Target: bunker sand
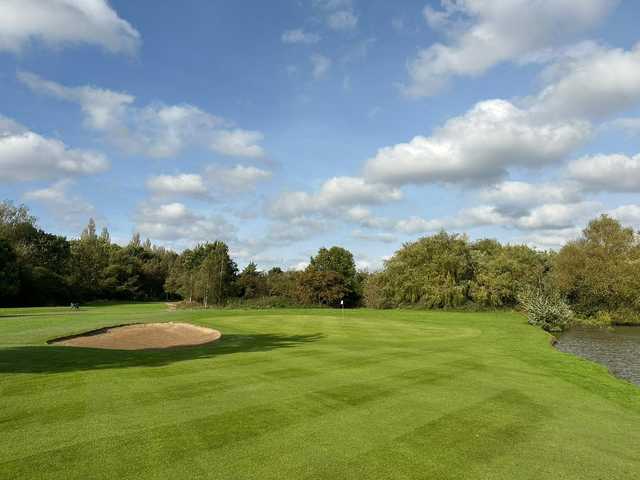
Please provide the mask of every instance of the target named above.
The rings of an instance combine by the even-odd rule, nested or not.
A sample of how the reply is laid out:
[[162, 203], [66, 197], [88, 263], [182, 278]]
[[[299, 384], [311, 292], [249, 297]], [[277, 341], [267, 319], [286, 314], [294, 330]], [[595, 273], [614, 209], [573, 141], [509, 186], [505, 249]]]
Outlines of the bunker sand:
[[184, 323], [169, 323], [160, 323], [135, 324], [104, 328], [78, 335], [56, 339], [47, 342], [51, 344], [71, 346], [75, 347], [129, 350], [158, 349], [200, 345], [216, 341], [221, 338], [221, 333], [216, 330]]

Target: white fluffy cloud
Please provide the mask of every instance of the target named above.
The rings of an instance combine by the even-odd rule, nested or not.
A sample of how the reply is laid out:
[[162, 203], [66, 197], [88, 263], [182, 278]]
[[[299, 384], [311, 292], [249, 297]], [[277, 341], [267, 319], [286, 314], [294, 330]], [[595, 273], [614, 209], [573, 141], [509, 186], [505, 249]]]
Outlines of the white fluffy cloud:
[[272, 174], [268, 171], [251, 166], [237, 165], [230, 168], [217, 165], [211, 165], [205, 169], [204, 174], [192, 174], [184, 173], [173, 175], [160, 175], [151, 177], [147, 181], [147, 188], [156, 197], [212, 197], [221, 192], [228, 193], [239, 193], [255, 189], [258, 182], [270, 179]]
[[370, 229], [388, 229], [393, 227], [394, 223], [391, 219], [374, 215], [369, 209], [356, 204], [354, 207], [348, 208], [344, 211], [344, 219], [351, 222], [358, 224], [360, 227]]
[[281, 39], [282, 43], [293, 44], [299, 43], [306, 44], [311, 44], [318, 43], [321, 38], [318, 34], [307, 32], [300, 28], [298, 29], [294, 29], [283, 32]]
[[210, 146], [212, 150], [230, 156], [254, 158], [259, 158], [264, 156], [264, 150], [259, 144], [263, 139], [263, 135], [261, 132], [238, 129], [220, 130], [214, 133]]
[[45, 80], [31, 73], [22, 72], [18, 74], [18, 79], [34, 91], [78, 104], [81, 108], [85, 117], [84, 121], [86, 126], [105, 135], [108, 140], [126, 152], [160, 158], [173, 156], [193, 146], [203, 146], [223, 155], [258, 158], [264, 156], [264, 149], [258, 144], [264, 136], [259, 132], [233, 128], [231, 123], [191, 105], [165, 105], [161, 103], [154, 103], [141, 107], [133, 105], [135, 98], [129, 94], [96, 88], [91, 86], [69, 87]]
[[552, 203], [546, 204], [536, 207], [527, 215], [517, 219], [515, 224], [518, 228], [526, 230], [544, 230], [565, 229], [575, 227], [576, 224], [594, 216], [594, 212], [600, 211], [602, 207], [599, 203], [591, 201], [586, 201], [570, 204], [557, 204]]
[[175, 175], [160, 175], [152, 177], [146, 181], [147, 187], [154, 195], [163, 196], [201, 196], [206, 195], [208, 190], [201, 175], [197, 174], [179, 174]]
[[596, 46], [576, 55], [569, 55], [560, 59], [545, 70], [544, 77], [549, 84], [540, 94], [533, 98], [532, 112], [552, 118], [571, 118], [575, 117], [599, 119], [628, 108], [640, 101], [640, 43], [630, 50], [612, 49]]
[[622, 191], [636, 192], [640, 191], [640, 154], [633, 156], [621, 154], [598, 155], [586, 156], [570, 162], [568, 167], [569, 175], [590, 190], [599, 191], [624, 192]]
[[544, 203], [527, 210], [515, 213], [504, 212], [494, 205], [481, 205], [464, 209], [454, 215], [444, 218], [426, 219], [416, 216], [396, 221], [391, 229], [406, 234], [413, 234], [433, 232], [443, 229], [463, 230], [476, 227], [487, 226], [498, 226], [520, 230], [531, 231], [552, 231], [572, 229], [584, 222], [589, 218], [594, 216], [595, 212], [602, 211], [602, 204], [587, 200], [567, 203]]
[[523, 243], [532, 247], [543, 250], [547, 250], [551, 249], [556, 250], [562, 247], [567, 242], [579, 238], [581, 231], [581, 227], [571, 227], [563, 229], [542, 230], [531, 232], [513, 239], [515, 243]]
[[618, 219], [624, 225], [630, 225], [636, 228], [636, 229], [640, 227], [640, 205], [632, 204], [628, 204], [626, 205], [622, 205], [611, 210], [607, 213], [614, 218]]
[[136, 227], [140, 234], [155, 240], [162, 240], [190, 244], [200, 242], [220, 240], [230, 240], [234, 238], [236, 230], [234, 226], [230, 224], [221, 216], [213, 216], [209, 217], [193, 212], [183, 203], [173, 203], [156, 205], [146, 204], [140, 207], [136, 217]]
[[282, 218], [294, 218], [308, 214], [329, 213], [335, 214], [335, 209], [343, 209], [359, 205], [367, 205], [378, 204], [401, 199], [403, 194], [397, 189], [383, 185], [367, 183], [363, 178], [353, 177], [335, 177], [324, 182], [318, 192], [312, 195], [306, 192], [295, 192], [283, 193], [271, 206], [270, 211], [274, 216]]
[[505, 181], [485, 189], [480, 194], [481, 200], [495, 206], [497, 210], [506, 215], [515, 216], [522, 214], [532, 207], [547, 203], [576, 203], [582, 198], [582, 188], [577, 184], [572, 182], [550, 183], [541, 183], [537, 184], [519, 181]]
[[20, 181], [45, 180], [70, 176], [96, 174], [109, 169], [109, 163], [103, 155], [95, 152], [68, 148], [61, 140], [47, 138], [28, 130], [13, 120], [0, 116], [0, 180], [5, 182]]
[[213, 188], [218, 188], [227, 192], [241, 192], [255, 189], [257, 183], [268, 180], [272, 177], [271, 172], [252, 166], [237, 165], [231, 168], [226, 168], [218, 166], [210, 166], [205, 170], [209, 185]]
[[69, 194], [68, 190], [74, 184], [70, 179], [63, 179], [45, 188], [29, 191], [24, 194], [24, 200], [41, 203], [46, 210], [55, 218], [58, 223], [65, 228], [73, 228], [78, 229], [85, 224], [90, 217], [95, 217], [96, 213], [94, 206], [89, 203], [77, 195]]
[[540, 0], [533, 2], [526, 0], [460, 0], [456, 1], [442, 0], [442, 9], [425, 8], [424, 13], [427, 22], [435, 29], [444, 30], [451, 40], [448, 44], [437, 43], [419, 52], [418, 56], [409, 65], [409, 84], [404, 87], [405, 94], [417, 97], [433, 95], [444, 87], [451, 76], [474, 76], [482, 74], [495, 65], [507, 61], [517, 61], [540, 50], [560, 45], [599, 23], [610, 9], [616, 4], [617, 0]]
[[493, 206], [481, 205], [474, 207], [468, 208], [461, 210], [458, 214], [451, 217], [440, 219], [426, 219], [415, 216], [397, 221], [393, 228], [397, 231], [406, 234], [414, 234], [432, 232], [444, 229], [452, 229], [456, 230], [489, 225], [504, 225], [508, 223], [509, 219], [499, 212]]
[[98, 45], [111, 52], [132, 54], [137, 50], [140, 42], [140, 33], [126, 21], [119, 17], [106, 0], [3, 0], [1, 5], [0, 24], [0, 50], [19, 52], [32, 42], [37, 41], [53, 47], [57, 47], [76, 44], [85, 44]]
[[[464, 115], [452, 118], [430, 136], [417, 136], [410, 142], [382, 148], [365, 166], [365, 175], [369, 180], [399, 185], [409, 183], [456, 182], [489, 180], [493, 181], [505, 176], [511, 167], [538, 167], [560, 162], [576, 148], [585, 142], [593, 129], [592, 122], [624, 110], [640, 103], [640, 43], [630, 50], [610, 49], [589, 42], [578, 48], [570, 49], [555, 57], [555, 62], [545, 69], [543, 77], [546, 86], [537, 94], [523, 99], [517, 104], [504, 100], [489, 100], [478, 103]], [[630, 129], [639, 125], [632, 119], [622, 119], [608, 124]]]
[[578, 120], [555, 122], [538, 121], [529, 111], [521, 109], [506, 100], [487, 100], [479, 103], [462, 116], [450, 119], [430, 137], [418, 136], [411, 141], [380, 149], [365, 165], [365, 177], [371, 181], [398, 185], [440, 182], [493, 181], [506, 175], [508, 168], [516, 166], [534, 168], [552, 164], [562, 159], [589, 136], [592, 127], [586, 122]]

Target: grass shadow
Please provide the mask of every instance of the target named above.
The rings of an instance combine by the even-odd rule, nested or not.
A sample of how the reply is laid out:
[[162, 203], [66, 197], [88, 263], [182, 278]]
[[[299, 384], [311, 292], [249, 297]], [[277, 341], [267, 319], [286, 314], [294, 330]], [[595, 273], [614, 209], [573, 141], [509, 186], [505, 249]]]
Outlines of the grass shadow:
[[246, 335], [230, 334], [223, 336], [221, 340], [207, 345], [149, 350], [113, 350], [47, 345], [39, 346], [24, 346], [0, 348], [0, 373], [58, 373], [89, 370], [137, 367], [143, 366], [156, 367], [187, 360], [215, 358], [219, 356], [243, 352], [266, 352], [278, 349], [296, 347], [322, 339], [324, 334], [294, 335], [266, 334]]

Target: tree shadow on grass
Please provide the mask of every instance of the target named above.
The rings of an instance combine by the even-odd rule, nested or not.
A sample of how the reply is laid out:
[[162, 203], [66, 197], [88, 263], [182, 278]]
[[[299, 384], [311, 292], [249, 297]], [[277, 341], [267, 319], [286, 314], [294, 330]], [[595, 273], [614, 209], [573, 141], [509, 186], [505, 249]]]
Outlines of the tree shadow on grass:
[[137, 367], [143, 366], [152, 367], [159, 367], [186, 360], [207, 359], [229, 354], [239, 353], [266, 352], [278, 349], [296, 347], [322, 339], [325, 335], [319, 334], [291, 335], [267, 334], [243, 335], [234, 334], [224, 335], [219, 341], [201, 346], [148, 350], [115, 350], [46, 345], [40, 346], [21, 346], [0, 348], [0, 373], [58, 373], [89, 370]]

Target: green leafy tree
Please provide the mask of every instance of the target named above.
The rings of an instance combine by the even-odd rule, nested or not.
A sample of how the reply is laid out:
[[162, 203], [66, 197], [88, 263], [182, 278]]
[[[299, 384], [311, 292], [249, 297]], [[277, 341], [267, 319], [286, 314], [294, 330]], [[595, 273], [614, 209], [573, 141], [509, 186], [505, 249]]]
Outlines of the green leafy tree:
[[349, 291], [344, 276], [339, 273], [332, 271], [324, 271], [309, 270], [299, 273], [298, 277], [297, 292], [299, 302], [305, 305], [331, 306], [336, 307]]
[[358, 303], [361, 292], [361, 288], [353, 255], [350, 251], [341, 247], [335, 246], [328, 248], [321, 248], [315, 256], [311, 257], [309, 265], [307, 269], [308, 272], [329, 273], [334, 273], [342, 277], [339, 289], [343, 292], [343, 296], [340, 300], [344, 299], [347, 305], [353, 306]]
[[267, 288], [266, 287], [266, 279], [262, 272], [258, 271], [257, 266], [254, 262], [250, 262], [243, 270], [238, 277], [237, 281], [239, 289], [239, 294], [246, 299], [255, 298], [266, 295]]
[[523, 288], [541, 286], [550, 268], [550, 255], [544, 252], [540, 252], [523, 245], [503, 246], [494, 240], [481, 240], [472, 245], [472, 255], [474, 266], [474, 276], [470, 284], [469, 297], [477, 306], [494, 307], [516, 306], [518, 294]]
[[223, 241], [214, 241], [197, 247], [197, 256], [203, 258], [196, 268], [194, 292], [197, 299], [201, 301], [206, 307], [211, 304], [223, 304], [227, 299], [233, 295], [235, 288], [235, 282], [237, 274], [237, 266], [230, 257], [228, 247]]
[[609, 312], [616, 321], [624, 322], [626, 318], [630, 319], [640, 315], [640, 242], [637, 234], [630, 228], [625, 228], [616, 220], [604, 215], [589, 223], [582, 233], [582, 237], [565, 245], [560, 251], [554, 260], [552, 277], [554, 286], [568, 299], [578, 313], [585, 316], [593, 316], [600, 312]]
[[75, 298], [90, 299], [101, 298], [104, 294], [104, 276], [109, 264], [111, 245], [97, 236], [96, 231], [96, 225], [94, 220], [90, 219], [88, 224], [82, 233], [80, 239], [71, 242], [71, 259], [72, 271], [71, 275], [72, 293]]
[[393, 306], [409, 305], [413, 304], [431, 308], [458, 307], [466, 303], [471, 281], [474, 273], [471, 249], [466, 237], [447, 233], [443, 231], [435, 235], [423, 238], [415, 242], [406, 244], [390, 259], [385, 264], [386, 289]]
[[14, 302], [20, 291], [20, 270], [17, 257], [10, 243], [6, 240], [0, 237], [0, 305], [7, 305]]

